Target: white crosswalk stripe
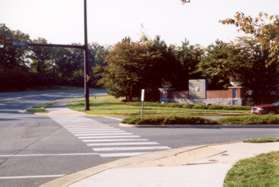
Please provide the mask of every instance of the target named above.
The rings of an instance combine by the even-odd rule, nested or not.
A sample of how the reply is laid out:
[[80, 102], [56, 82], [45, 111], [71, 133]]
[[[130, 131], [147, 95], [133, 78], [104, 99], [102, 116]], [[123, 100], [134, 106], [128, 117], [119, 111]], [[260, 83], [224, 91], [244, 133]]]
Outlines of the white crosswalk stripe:
[[122, 132], [124, 133], [77, 133], [79, 134], [74, 133], [74, 135], [78, 137], [87, 136], [100, 136], [115, 135], [132, 135], [132, 133], [126, 133]]
[[124, 136], [118, 135], [119, 136], [115, 135], [107, 136], [109, 135], [105, 136], [78, 136], [79, 139], [103, 139], [118, 138], [137, 138], [141, 137], [137, 135], [122, 135]]
[[92, 147], [105, 146], [121, 146], [136, 145], [157, 145], [160, 143], [154, 142], [119, 142], [115, 143], [90, 143], [86, 145]]
[[143, 139], [139, 138], [135, 139], [130, 138], [132, 139], [98, 139], [100, 140], [96, 139], [98, 140], [94, 139], [96, 140], [88, 139], [82, 140], [82, 141], [87, 143], [90, 142], [129, 142], [134, 141], [132, 142], [138, 141], [142, 142], [143, 141], [148, 141], [148, 139]]
[[95, 120], [79, 116], [78, 119], [74, 116], [68, 116], [67, 119], [56, 116], [51, 116], [51, 118], [61, 125], [70, 132], [77, 138], [89, 147], [90, 147], [93, 153], [101, 157], [106, 158], [127, 157], [134, 156], [154, 151], [171, 149], [166, 146], [162, 146], [157, 142], [144, 138], [131, 132], [128, 132], [122, 129], [109, 126], [101, 123]]
[[97, 148], [93, 148], [94, 151], [98, 152], [113, 151], [124, 151], [139, 150], [158, 150], [167, 149], [170, 147], [164, 146], [153, 146], [151, 147], [113, 147]]
[[108, 158], [119, 157], [127, 157], [139, 155], [146, 153], [147, 152], [127, 152], [123, 153], [101, 153], [100, 156], [104, 158]]

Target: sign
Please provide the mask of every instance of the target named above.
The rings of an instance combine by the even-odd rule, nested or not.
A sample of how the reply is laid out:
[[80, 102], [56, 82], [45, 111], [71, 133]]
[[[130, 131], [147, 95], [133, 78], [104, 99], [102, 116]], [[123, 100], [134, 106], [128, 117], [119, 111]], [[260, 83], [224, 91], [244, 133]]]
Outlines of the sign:
[[141, 101], [144, 102], [145, 96], [145, 90], [143, 88], [141, 91]]
[[189, 80], [189, 94], [190, 98], [195, 99], [206, 99], [207, 96], [206, 95], [207, 88], [206, 87], [206, 80], [204, 79], [198, 79], [194, 80]]

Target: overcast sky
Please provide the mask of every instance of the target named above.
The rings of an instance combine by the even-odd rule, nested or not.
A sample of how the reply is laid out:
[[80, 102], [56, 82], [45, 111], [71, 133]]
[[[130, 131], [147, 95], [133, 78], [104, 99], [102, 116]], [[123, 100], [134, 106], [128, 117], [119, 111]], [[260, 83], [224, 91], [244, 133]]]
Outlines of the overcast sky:
[[[242, 11], [253, 16], [257, 15], [260, 11], [272, 14], [279, 14], [279, 0], [191, 0], [191, 3], [183, 5], [179, 0], [88, 0], [88, 9], [89, 41], [107, 45], [116, 43], [124, 37], [129, 36], [136, 40], [140, 38], [142, 32], [146, 33], [149, 37], [160, 35], [163, 39], [169, 43], [178, 44], [186, 38], [193, 44], [197, 44], [208, 45], [218, 39], [226, 41], [230, 41], [237, 35], [236, 30], [233, 26], [223, 26], [218, 20], [234, 16], [235, 11]], [[42, 37], [46, 38], [50, 43], [77, 43], [83, 41], [83, 0], [0, 0], [0, 22], [5, 24], [12, 29], [18, 29], [29, 34], [31, 38]]]

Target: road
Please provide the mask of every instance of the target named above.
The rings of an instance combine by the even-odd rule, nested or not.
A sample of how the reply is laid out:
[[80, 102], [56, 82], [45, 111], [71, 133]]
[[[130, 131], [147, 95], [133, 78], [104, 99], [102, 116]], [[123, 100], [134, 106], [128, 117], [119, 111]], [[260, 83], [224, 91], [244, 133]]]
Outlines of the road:
[[[97, 154], [72, 132], [62, 126], [48, 117], [42, 117], [30, 114], [24, 113], [25, 109], [37, 104], [52, 101], [58, 99], [65, 99], [75, 97], [82, 97], [83, 93], [81, 89], [72, 90], [69, 89], [65, 90], [52, 90], [4, 93], [0, 93], [0, 186], [7, 187], [21, 186], [26, 187], [34, 187], [58, 177], [91, 167], [117, 159], [117, 157], [107, 157]], [[94, 116], [93, 120], [104, 123], [108, 126], [116, 128], [123, 134], [128, 133], [145, 138], [154, 143], [158, 143], [161, 147], [166, 146], [173, 148], [184, 146], [204, 144], [219, 143], [241, 140], [250, 137], [273, 135], [279, 135], [279, 129], [210, 129], [166, 129], [152, 128], [142, 129], [124, 128], [117, 125], [119, 121]], [[103, 90], [94, 90], [98, 94], [103, 94]], [[104, 150], [102, 147], [97, 150]]]

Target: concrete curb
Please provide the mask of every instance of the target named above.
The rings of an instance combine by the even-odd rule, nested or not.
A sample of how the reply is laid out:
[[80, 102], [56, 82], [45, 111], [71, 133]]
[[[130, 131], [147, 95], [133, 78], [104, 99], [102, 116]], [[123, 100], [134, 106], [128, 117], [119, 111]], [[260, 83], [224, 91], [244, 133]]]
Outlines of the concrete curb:
[[136, 164], [140, 164], [144, 162], [150, 162], [168, 158], [170, 157], [179, 155], [185, 153], [197, 152], [201, 152], [203, 157], [210, 157], [210, 156], [223, 153], [223, 151], [217, 151], [207, 145], [203, 145], [201, 146], [191, 147], [187, 147], [172, 149], [164, 151], [148, 153], [146, 154], [133, 157], [126, 158], [117, 160], [94, 167], [71, 174], [57, 179], [41, 185], [40, 187], [67, 187], [77, 182], [87, 178], [93, 176], [110, 169], [122, 167], [132, 166]]
[[149, 124], [143, 125], [139, 125], [129, 124], [119, 123], [120, 128], [121, 127], [134, 128], [206, 128], [213, 129], [230, 128], [279, 128], [279, 125], [225, 125], [227, 124], [221, 125], [189, 125], [183, 124], [179, 125], [173, 124], [175, 125], [147, 125]]

